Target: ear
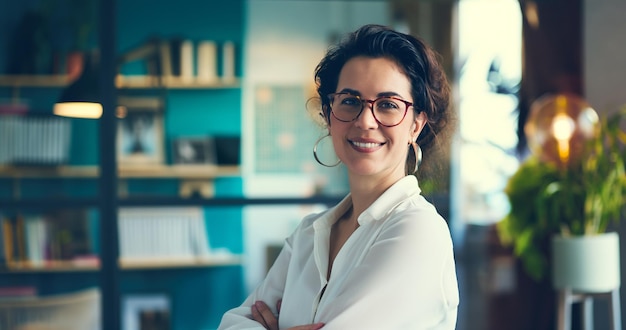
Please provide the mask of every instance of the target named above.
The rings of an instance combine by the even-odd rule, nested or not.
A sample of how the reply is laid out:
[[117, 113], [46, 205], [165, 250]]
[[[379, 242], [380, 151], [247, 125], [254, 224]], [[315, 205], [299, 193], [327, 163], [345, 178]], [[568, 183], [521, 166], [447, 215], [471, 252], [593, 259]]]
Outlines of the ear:
[[411, 141], [416, 141], [419, 135], [426, 124], [427, 120], [427, 116], [426, 115], [423, 111], [418, 114], [414, 116], [414, 120], [412, 124], [412, 128], [410, 132], [410, 137]]

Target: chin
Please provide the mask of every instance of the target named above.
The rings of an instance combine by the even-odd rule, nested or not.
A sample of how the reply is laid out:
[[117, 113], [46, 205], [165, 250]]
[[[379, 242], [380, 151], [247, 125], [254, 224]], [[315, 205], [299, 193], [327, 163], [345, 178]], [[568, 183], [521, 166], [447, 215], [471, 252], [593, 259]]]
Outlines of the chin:
[[351, 164], [351, 166], [347, 166], [349, 172], [350, 172], [357, 175], [364, 176], [374, 175], [381, 172], [382, 169], [381, 169], [379, 164], [374, 164], [376, 163], [372, 161], [370, 162], [361, 162], [358, 164]]

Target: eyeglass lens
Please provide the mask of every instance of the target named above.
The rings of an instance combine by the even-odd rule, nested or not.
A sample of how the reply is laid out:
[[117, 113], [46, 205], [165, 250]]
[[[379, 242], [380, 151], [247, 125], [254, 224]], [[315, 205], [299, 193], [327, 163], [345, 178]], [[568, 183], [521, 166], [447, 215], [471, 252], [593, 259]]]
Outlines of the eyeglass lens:
[[380, 97], [374, 100], [364, 100], [357, 96], [344, 93], [337, 93], [330, 96], [331, 108], [334, 115], [338, 120], [346, 122], [355, 120], [361, 113], [364, 108], [366, 103], [370, 103], [375, 118], [379, 123], [385, 126], [394, 126], [400, 123], [403, 119], [407, 111], [409, 104], [399, 99], [392, 97]]

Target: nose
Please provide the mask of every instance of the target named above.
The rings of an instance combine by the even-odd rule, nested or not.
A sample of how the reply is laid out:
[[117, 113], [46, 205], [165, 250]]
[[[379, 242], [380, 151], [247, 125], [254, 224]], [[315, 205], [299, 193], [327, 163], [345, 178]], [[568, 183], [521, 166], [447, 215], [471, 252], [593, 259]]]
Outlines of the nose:
[[378, 122], [374, 116], [374, 112], [373, 108], [374, 106], [374, 102], [369, 100], [362, 100], [362, 110], [360, 114], [356, 120], [355, 119], [355, 124], [359, 127], [364, 129], [377, 128], [378, 126]]

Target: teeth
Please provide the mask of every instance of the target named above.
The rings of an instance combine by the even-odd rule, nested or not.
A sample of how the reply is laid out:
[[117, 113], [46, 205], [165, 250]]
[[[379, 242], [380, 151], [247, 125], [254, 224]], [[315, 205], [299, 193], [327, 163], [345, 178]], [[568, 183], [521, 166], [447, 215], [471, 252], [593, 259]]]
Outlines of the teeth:
[[379, 146], [381, 144], [379, 143], [370, 143], [356, 142], [352, 141], [352, 144], [358, 147], [363, 148], [374, 148]]

